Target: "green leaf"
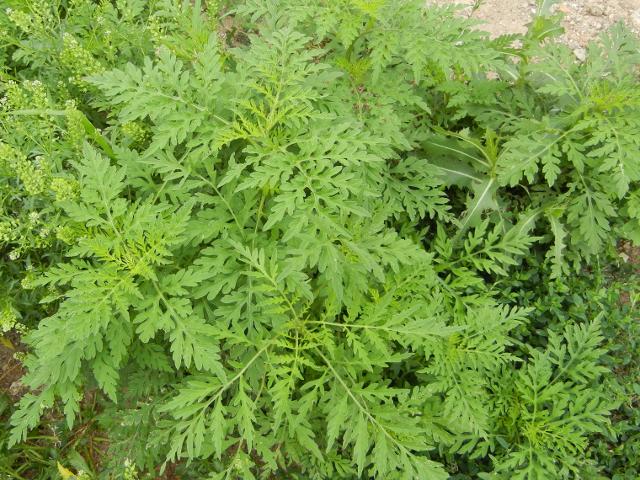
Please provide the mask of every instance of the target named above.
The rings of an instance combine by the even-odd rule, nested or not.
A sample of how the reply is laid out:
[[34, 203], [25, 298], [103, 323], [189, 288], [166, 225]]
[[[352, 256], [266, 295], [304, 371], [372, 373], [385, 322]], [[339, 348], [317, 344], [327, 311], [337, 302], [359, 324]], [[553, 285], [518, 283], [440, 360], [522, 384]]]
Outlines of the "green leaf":
[[358, 474], [361, 475], [366, 465], [368, 464], [367, 459], [367, 455], [369, 448], [369, 442], [370, 442], [368, 430], [368, 421], [364, 414], [360, 413], [356, 421], [355, 432], [354, 451], [353, 449], [354, 460], [358, 468]]
[[478, 183], [472, 183], [473, 195], [469, 200], [466, 206], [466, 211], [464, 215], [458, 222], [458, 235], [460, 235], [470, 227], [474, 227], [480, 222], [481, 216], [486, 210], [498, 210], [498, 205], [495, 199], [495, 195], [498, 187], [495, 180], [491, 178]]

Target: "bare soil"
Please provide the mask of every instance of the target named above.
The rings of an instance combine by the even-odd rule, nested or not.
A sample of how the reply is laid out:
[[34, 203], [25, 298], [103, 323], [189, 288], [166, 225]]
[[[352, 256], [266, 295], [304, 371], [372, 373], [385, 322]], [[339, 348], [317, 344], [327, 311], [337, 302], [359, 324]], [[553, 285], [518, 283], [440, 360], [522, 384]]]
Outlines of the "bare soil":
[[[640, 0], [562, 0], [552, 7], [556, 11], [564, 13], [563, 25], [566, 31], [561, 40], [572, 48], [578, 57], [583, 55], [585, 46], [600, 33], [619, 21], [625, 22], [636, 34], [640, 34]], [[536, 0], [482, 0], [478, 9], [473, 12], [471, 6], [476, 2], [472, 0], [427, 0], [427, 4], [443, 5], [458, 4], [467, 6], [460, 13], [486, 22], [481, 28], [494, 36], [510, 33], [524, 33], [536, 9]]]
[[0, 395], [7, 395], [12, 401], [16, 401], [24, 392], [24, 386], [21, 384], [20, 379], [24, 373], [21, 363], [14, 357], [16, 351], [20, 350], [19, 339], [18, 335], [12, 332], [4, 337], [0, 343]]

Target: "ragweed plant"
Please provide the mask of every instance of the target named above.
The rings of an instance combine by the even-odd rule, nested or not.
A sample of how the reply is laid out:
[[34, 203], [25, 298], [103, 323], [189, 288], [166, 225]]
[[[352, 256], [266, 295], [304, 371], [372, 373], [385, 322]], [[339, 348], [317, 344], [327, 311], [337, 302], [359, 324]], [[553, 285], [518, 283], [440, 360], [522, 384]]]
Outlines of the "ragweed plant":
[[[36, 16], [17, 6], [2, 19], [11, 57], [5, 57], [2, 158], [6, 256], [29, 260], [6, 267], [13, 290], [25, 298], [13, 308], [32, 312], [34, 329], [25, 337], [28, 388], [12, 417], [11, 445], [23, 442], [48, 409], [60, 409], [72, 428], [88, 392], [102, 391], [100, 423], [111, 435], [102, 475], [110, 479], [127, 458], [130, 477], [171, 467], [192, 478], [325, 478], [446, 479], [462, 464], [481, 478], [576, 478], [599, 467], [582, 461], [593, 435], [611, 436], [609, 413], [620, 405], [602, 381], [610, 374], [599, 314], [544, 322], [547, 304], [532, 302], [515, 271], [562, 284], [588, 266], [608, 261], [619, 235], [637, 239], [637, 41], [620, 27], [595, 42], [584, 65], [575, 61], [568, 50], [548, 41], [557, 20], [542, 10], [516, 48], [512, 36], [492, 40], [450, 9], [427, 9], [421, 1], [345, 1], [251, 0], [240, 2], [77, 2], [27, 3]], [[91, 34], [94, 19], [101, 35]]]

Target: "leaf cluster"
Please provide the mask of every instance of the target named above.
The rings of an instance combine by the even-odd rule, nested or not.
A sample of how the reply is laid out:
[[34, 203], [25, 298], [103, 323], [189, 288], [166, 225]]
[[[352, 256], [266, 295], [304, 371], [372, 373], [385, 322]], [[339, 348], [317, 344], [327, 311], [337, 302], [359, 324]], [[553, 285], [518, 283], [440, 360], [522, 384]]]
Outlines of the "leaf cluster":
[[591, 46], [587, 62], [577, 63], [568, 50], [547, 40], [559, 20], [542, 10], [516, 48], [512, 36], [492, 40], [452, 10], [427, 8], [418, 0], [335, 1], [261, 0], [221, 3], [122, 0], [117, 2], [16, 2], [0, 19], [8, 47], [2, 58], [3, 101], [0, 113], [0, 249], [11, 262], [1, 266], [7, 309], [29, 318], [25, 384], [29, 388], [11, 417], [10, 445], [23, 443], [49, 409], [61, 410], [69, 429], [76, 425], [89, 393], [101, 392], [101, 423], [112, 435], [103, 478], [117, 478], [115, 464], [130, 458], [143, 473], [178, 466], [192, 478], [326, 478], [445, 479], [454, 474], [500, 479], [580, 478], [605, 467], [582, 459], [596, 448], [589, 440], [615, 437], [608, 415], [621, 404], [604, 381], [614, 367], [603, 334], [620, 331], [596, 307], [572, 307], [571, 285], [589, 265], [610, 261], [618, 238], [638, 239], [638, 41], [619, 26]]

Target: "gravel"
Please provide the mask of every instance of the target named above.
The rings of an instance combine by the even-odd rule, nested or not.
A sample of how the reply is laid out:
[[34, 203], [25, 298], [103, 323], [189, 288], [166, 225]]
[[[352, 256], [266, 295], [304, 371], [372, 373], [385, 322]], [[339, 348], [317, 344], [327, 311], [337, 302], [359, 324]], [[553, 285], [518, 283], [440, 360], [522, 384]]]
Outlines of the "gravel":
[[[600, 33], [619, 21], [626, 23], [635, 33], [640, 35], [640, 0], [567, 0], [558, 2], [551, 8], [564, 14], [563, 25], [566, 31], [560, 39], [571, 47], [578, 58], [585, 54], [584, 47]], [[484, 0], [476, 11], [470, 11], [475, 0], [427, 0], [428, 4], [444, 5], [449, 4], [457, 4], [466, 5], [465, 9], [461, 10], [461, 15], [468, 15], [486, 22], [481, 28], [489, 32], [492, 36], [496, 36], [509, 33], [524, 33], [531, 18], [536, 9], [536, 2], [532, 0]]]

